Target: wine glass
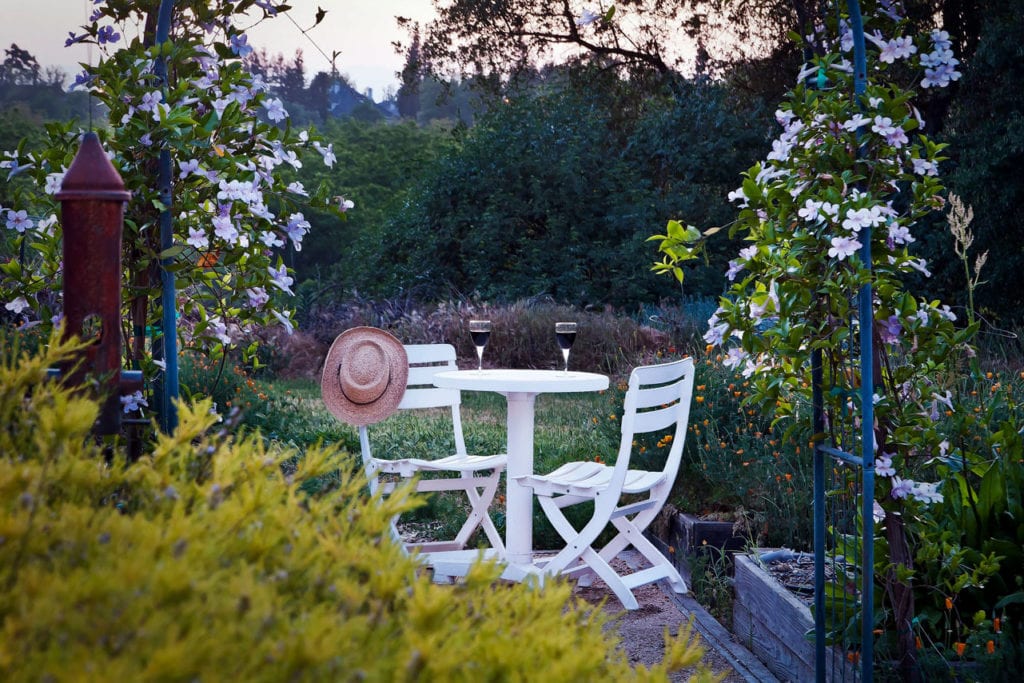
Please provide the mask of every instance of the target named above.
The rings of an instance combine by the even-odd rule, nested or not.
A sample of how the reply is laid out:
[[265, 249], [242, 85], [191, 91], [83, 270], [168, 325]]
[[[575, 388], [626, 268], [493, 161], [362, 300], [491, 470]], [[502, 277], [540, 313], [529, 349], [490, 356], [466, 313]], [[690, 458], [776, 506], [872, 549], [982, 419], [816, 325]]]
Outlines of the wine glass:
[[577, 332], [577, 323], [573, 322], [557, 322], [555, 326], [556, 338], [558, 344], [562, 352], [564, 360], [564, 372], [568, 374], [568, 359], [570, 350], [575, 340]]
[[491, 330], [491, 321], [487, 320], [469, 320], [469, 328], [473, 343], [476, 348], [478, 359], [478, 372], [482, 370], [482, 357], [484, 349], [488, 341]]

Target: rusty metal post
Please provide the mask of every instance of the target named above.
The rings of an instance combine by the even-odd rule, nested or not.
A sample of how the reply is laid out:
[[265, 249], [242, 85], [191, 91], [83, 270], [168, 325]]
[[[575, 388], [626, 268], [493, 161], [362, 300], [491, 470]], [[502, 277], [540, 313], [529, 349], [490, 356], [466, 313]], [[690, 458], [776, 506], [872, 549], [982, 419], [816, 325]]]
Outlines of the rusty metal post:
[[61, 201], [63, 240], [64, 275], [63, 282], [65, 334], [78, 336], [90, 342], [74, 370], [64, 368], [65, 382], [80, 386], [89, 380], [98, 382], [103, 401], [101, 412], [94, 431], [99, 434], [117, 434], [121, 425], [120, 395], [121, 391], [121, 248], [124, 206], [130, 197], [121, 178], [107, 157], [95, 132], [84, 135], [79, 151], [67, 172], [56, 198]]

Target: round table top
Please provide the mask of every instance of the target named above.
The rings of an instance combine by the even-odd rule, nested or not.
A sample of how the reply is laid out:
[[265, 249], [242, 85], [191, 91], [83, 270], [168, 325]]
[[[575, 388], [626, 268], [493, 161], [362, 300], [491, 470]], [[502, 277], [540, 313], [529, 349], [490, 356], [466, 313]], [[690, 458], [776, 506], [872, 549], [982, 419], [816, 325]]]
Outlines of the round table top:
[[609, 377], [594, 373], [554, 370], [512, 369], [498, 369], [470, 370], [464, 370], [440, 372], [434, 375], [433, 381], [437, 387], [504, 393], [564, 393], [605, 390], [609, 387]]

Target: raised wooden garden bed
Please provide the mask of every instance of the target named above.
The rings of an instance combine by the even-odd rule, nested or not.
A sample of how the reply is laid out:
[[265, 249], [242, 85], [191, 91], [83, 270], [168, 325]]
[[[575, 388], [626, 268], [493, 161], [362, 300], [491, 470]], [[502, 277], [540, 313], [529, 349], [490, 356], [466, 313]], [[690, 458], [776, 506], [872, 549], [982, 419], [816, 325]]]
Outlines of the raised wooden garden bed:
[[[814, 681], [815, 670], [813, 633], [814, 623], [809, 606], [776, 581], [751, 555], [737, 553], [734, 557], [734, 577], [733, 632], [742, 644], [759, 658], [775, 676], [784, 681]], [[828, 680], [857, 680], [858, 670], [846, 660], [844, 653], [837, 652], [826, 658]], [[832, 672], [833, 667], [843, 666], [846, 670]]]

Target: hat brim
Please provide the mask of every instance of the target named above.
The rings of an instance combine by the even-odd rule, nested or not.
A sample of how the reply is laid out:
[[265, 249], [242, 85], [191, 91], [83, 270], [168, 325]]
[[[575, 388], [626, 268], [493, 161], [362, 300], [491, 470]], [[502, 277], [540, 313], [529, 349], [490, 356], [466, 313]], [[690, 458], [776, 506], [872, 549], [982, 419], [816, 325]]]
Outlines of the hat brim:
[[[334, 340], [325, 360], [321, 382], [322, 399], [329, 412], [341, 421], [357, 426], [362, 426], [379, 422], [396, 411], [405, 393], [408, 376], [408, 358], [404, 347], [400, 341], [386, 331], [371, 327], [355, 327], [343, 332]], [[384, 386], [379, 396], [368, 402], [356, 402], [346, 395], [341, 376], [342, 368], [354, 352], [369, 345], [384, 359], [380, 367], [374, 370], [386, 374], [386, 378], [382, 377], [381, 382]]]

